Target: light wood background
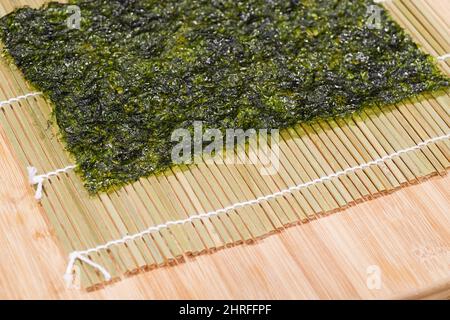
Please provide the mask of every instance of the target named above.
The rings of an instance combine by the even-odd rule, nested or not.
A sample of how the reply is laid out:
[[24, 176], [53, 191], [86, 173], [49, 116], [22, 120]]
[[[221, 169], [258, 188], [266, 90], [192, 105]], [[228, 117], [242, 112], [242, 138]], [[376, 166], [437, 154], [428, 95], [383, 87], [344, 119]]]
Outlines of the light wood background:
[[[450, 289], [449, 232], [449, 177], [435, 178], [422, 184], [403, 189], [393, 194], [364, 203], [328, 217], [299, 226], [293, 227], [277, 235], [260, 240], [254, 245], [244, 245], [191, 259], [172, 267], [155, 270], [128, 279], [92, 293], [66, 289], [61, 277], [68, 259], [61, 252], [55, 235], [48, 226], [43, 212], [33, 199], [31, 188], [23, 175], [23, 170], [6, 139], [4, 132], [0, 131], [0, 232], [0, 298], [241, 298], [370, 298], [447, 297]], [[370, 290], [367, 286], [367, 268], [374, 265], [380, 267], [382, 284], [380, 290]], [[445, 1], [433, 0], [433, 5], [446, 7]], [[34, 3], [38, 1], [8, 1], [20, 3]]]
[[[46, 223], [42, 211], [33, 198], [33, 193], [1, 130], [0, 133], [0, 298], [65, 299], [79, 298], [92, 299], [198, 299], [236, 299], [283, 298], [287, 299], [372, 298], [417, 298], [425, 297], [444, 298], [450, 295], [450, 242], [449, 189], [450, 177], [436, 177], [426, 182], [405, 188], [392, 194], [354, 206], [342, 212], [299, 226], [293, 227], [259, 241], [253, 245], [241, 245], [191, 259], [172, 267], [161, 268], [131, 277], [94, 292], [88, 292], [66, 289], [62, 276], [68, 259], [61, 254], [56, 239]], [[369, 290], [366, 284], [368, 266], [379, 265], [382, 283], [380, 290]]]

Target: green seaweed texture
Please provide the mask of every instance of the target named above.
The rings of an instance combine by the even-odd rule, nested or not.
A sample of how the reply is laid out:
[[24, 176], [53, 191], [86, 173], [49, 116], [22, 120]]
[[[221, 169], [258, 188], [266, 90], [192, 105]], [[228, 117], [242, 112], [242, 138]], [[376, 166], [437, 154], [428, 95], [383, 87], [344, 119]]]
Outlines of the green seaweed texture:
[[229, 128], [283, 128], [314, 119], [345, 115], [369, 106], [391, 104], [426, 91], [437, 90], [448, 86], [448, 79], [439, 73], [431, 57], [423, 53], [385, 11], [381, 10], [381, 29], [368, 26], [368, 7], [374, 2], [366, 0], [246, 0], [78, 0], [69, 2], [81, 8], [81, 28], [76, 30], [66, 25], [71, 13], [66, 4], [50, 3], [39, 9], [22, 8], [0, 19], [0, 36], [7, 52], [29, 81], [52, 101], [56, 121], [67, 148], [75, 158], [88, 190], [93, 193], [108, 190], [171, 167], [172, 133], [177, 128], [191, 129], [194, 121], [203, 121], [204, 127], [224, 129]]

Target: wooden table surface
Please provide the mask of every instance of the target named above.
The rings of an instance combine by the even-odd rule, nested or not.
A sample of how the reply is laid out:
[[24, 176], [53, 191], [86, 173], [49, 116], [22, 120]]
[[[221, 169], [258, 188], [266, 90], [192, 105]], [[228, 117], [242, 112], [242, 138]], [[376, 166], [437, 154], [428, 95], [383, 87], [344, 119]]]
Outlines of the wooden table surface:
[[[154, 270], [133, 276], [94, 292], [67, 289], [63, 280], [67, 259], [62, 253], [55, 235], [42, 210], [34, 199], [31, 187], [3, 132], [0, 127], [0, 298], [5, 299], [256, 299], [321, 299], [422, 298], [450, 298], [450, 176], [436, 177], [420, 184], [404, 188], [394, 193], [357, 205], [346, 210], [302, 225], [292, 227], [278, 234], [270, 236], [251, 245], [243, 245], [196, 257], [174, 266]], [[20, 5], [29, 4], [37, 7], [43, 0], [8, 0], [7, 12]], [[432, 0], [437, 7], [448, 8], [448, 0]], [[447, 10], [440, 10], [437, 19], [445, 20]]]
[[[0, 298], [7, 299], [19, 298], [40, 299], [208, 299], [248, 299], [283, 298], [287, 299], [372, 298], [447, 298], [450, 293], [450, 209], [449, 176], [433, 178], [420, 184], [408, 187], [388, 195], [357, 205], [346, 210], [302, 225], [292, 227], [278, 234], [270, 236], [252, 245], [242, 245], [194, 258], [187, 258], [185, 262], [172, 267], [158, 269], [133, 276], [94, 292], [86, 292], [67, 288], [62, 278], [67, 261], [58, 248], [58, 242], [44, 217], [43, 213], [33, 197], [33, 193], [3, 133], [0, 128]], [[369, 285], [379, 279], [380, 286]]]

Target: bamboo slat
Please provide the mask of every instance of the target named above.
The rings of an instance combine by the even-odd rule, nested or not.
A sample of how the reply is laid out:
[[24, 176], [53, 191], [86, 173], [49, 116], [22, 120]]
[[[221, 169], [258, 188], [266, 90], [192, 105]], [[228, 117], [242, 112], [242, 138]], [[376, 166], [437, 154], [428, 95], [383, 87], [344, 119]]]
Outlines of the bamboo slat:
[[[349, 117], [298, 125], [281, 132], [280, 147], [280, 168], [275, 175], [261, 175], [257, 165], [221, 164], [207, 162], [185, 167], [175, 167], [161, 175], [144, 178], [115, 192], [93, 196], [87, 195], [78, 176], [72, 172], [53, 177], [45, 183], [42, 205], [43, 211], [61, 244], [61, 249], [66, 256], [73, 251], [86, 249], [142, 231], [151, 226], [222, 208], [243, 201], [250, 200], [354, 166], [379, 158], [437, 136], [449, 134], [450, 91], [407, 100], [394, 106], [368, 109]], [[225, 214], [182, 225], [174, 225], [138, 239], [88, 255], [91, 260], [107, 268], [115, 281], [124, 275], [177, 263], [188, 257], [243, 243], [252, 242], [294, 224], [307, 222], [438, 174], [445, 175], [450, 165], [450, 141], [443, 141], [387, 161], [382, 165], [361, 170], [314, 185], [281, 198], [234, 210]], [[41, 97], [34, 97], [3, 107], [0, 111], [0, 123], [22, 166], [34, 166], [42, 174], [74, 163], [59, 141], [57, 129], [48, 123], [51, 118], [51, 106]], [[390, 13], [413, 37], [425, 51], [436, 57], [450, 52], [448, 26], [438, 7], [421, 0], [397, 0], [384, 4]], [[18, 70], [1, 59], [0, 64], [0, 100], [6, 100], [33, 91], [26, 83]], [[98, 288], [104, 285], [102, 275], [84, 263], [77, 262], [82, 287], [90, 289]], [[39, 5], [42, 1], [8, 1], [0, 3], [0, 16], [24, 4]], [[442, 61], [438, 63], [442, 71], [450, 75], [449, 62]], [[255, 153], [253, 149], [240, 147], [241, 155]], [[269, 154], [257, 154], [262, 165], [267, 161]]]

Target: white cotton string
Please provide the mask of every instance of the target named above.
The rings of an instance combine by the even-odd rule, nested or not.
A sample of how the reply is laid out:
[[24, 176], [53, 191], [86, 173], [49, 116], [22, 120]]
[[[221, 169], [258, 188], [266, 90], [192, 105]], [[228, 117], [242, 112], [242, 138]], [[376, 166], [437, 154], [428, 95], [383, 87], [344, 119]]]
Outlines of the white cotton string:
[[75, 168], [77, 166], [73, 165], [70, 165], [62, 169], [58, 169], [41, 175], [37, 175], [37, 169], [34, 167], [27, 167], [29, 179], [29, 182], [33, 185], [37, 185], [35, 195], [35, 199], [37, 200], [41, 200], [42, 198], [43, 185], [44, 181], [49, 179], [53, 176], [59, 175], [61, 173], [65, 173]]
[[125, 243], [155, 232], [165, 229], [173, 225], [182, 225], [193, 221], [207, 218], [219, 215], [242, 207], [254, 205], [277, 198], [308, 187], [315, 184], [324, 182], [355, 171], [368, 168], [374, 165], [378, 165], [403, 154], [420, 149], [430, 144], [450, 138], [450, 133], [445, 135], [432, 138], [419, 143], [416, 145], [393, 153], [363, 164], [345, 169], [323, 177], [285, 189], [269, 195], [259, 197], [255, 199], [237, 203], [221, 209], [207, 213], [197, 214], [181, 220], [169, 221], [149, 228], [133, 235], [127, 235], [122, 238], [117, 240], [113, 240], [99, 246], [82, 251], [75, 251], [70, 254], [68, 263], [64, 277], [69, 282], [73, 281], [73, 267], [76, 260], [78, 259], [90, 265], [101, 272], [107, 281], [111, 280], [111, 275], [101, 266], [95, 263], [87, 257], [90, 254], [103, 250], [107, 250], [109, 247]]
[[[259, 197], [255, 199], [234, 204], [224, 208], [211, 212], [191, 216], [183, 220], [170, 221], [156, 226], [151, 227], [139, 233], [132, 235], [128, 235], [118, 240], [109, 241], [105, 244], [83, 251], [76, 251], [71, 253], [69, 257], [69, 262], [64, 277], [68, 283], [73, 283], [73, 268], [77, 259], [86, 263], [101, 272], [107, 281], [111, 280], [111, 276], [107, 270], [87, 257], [87, 255], [110, 247], [114, 245], [122, 244], [128, 241], [137, 239], [151, 233], [167, 228], [172, 225], [182, 225], [193, 221], [211, 217], [247, 206], [258, 204], [264, 201], [268, 201], [302, 189], [318, 183], [321, 183], [346, 174], [359, 170], [369, 168], [370, 166], [377, 165], [408, 152], [420, 149], [432, 143], [450, 138], [449, 134], [424, 141], [412, 147], [398, 151], [366, 163], [340, 171], [334, 173], [311, 181], [294, 186], [288, 188], [269, 195]], [[43, 183], [46, 180], [61, 173], [65, 173], [75, 168], [75, 164], [50, 172], [38, 176], [36, 167], [28, 167], [29, 180], [32, 185], [37, 185], [36, 189], [35, 198], [38, 200], [42, 199]], [[0, 109], [7, 105], [33, 97], [42, 95], [42, 92], [33, 92], [4, 101], [0, 101]], [[450, 52], [441, 56], [437, 57], [437, 60], [444, 61], [450, 58]], [[372, 0], [376, 3], [383, 3], [391, 0]]]
[[43, 94], [42, 92], [33, 92], [21, 96], [15, 97], [5, 101], [1, 101], [0, 104], [0, 108], [2, 108], [3, 107], [19, 101], [27, 99], [31, 97], [39, 96]]
[[111, 276], [107, 270], [100, 265], [94, 262], [82, 254], [77, 252], [73, 252], [70, 256], [69, 261], [64, 277], [64, 279], [68, 287], [72, 284], [74, 279], [73, 276], [73, 271], [74, 265], [77, 259], [86, 263], [96, 269], [100, 271], [103, 275], [106, 281], [107, 281], [111, 280]]
[[450, 53], [447, 53], [447, 54], [437, 57], [437, 60], [441, 61], [445, 61], [445, 60], [450, 58]]

